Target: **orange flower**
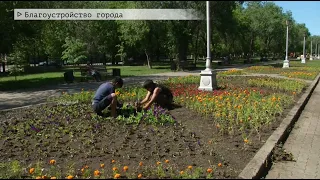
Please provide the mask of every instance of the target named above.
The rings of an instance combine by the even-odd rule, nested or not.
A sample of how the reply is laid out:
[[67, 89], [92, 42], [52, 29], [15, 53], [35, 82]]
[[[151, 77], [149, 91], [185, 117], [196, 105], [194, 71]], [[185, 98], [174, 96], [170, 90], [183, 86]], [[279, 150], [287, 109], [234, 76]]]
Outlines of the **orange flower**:
[[73, 179], [73, 177], [74, 176], [71, 175], [67, 176], [67, 179]]
[[49, 178], [52, 179], [57, 179], [57, 178], [53, 176], [54, 177]]
[[142, 174], [139, 174], [138, 176], [139, 180], [142, 176]]
[[165, 160], [165, 163], [169, 163], [169, 160]]
[[94, 172], [94, 176], [99, 176], [100, 175], [100, 171], [99, 170], [95, 170]]
[[129, 170], [128, 169], [128, 166], [124, 166], [123, 169], [125, 171]]
[[121, 175], [119, 174], [115, 174], [114, 177], [116, 179], [121, 177]]
[[218, 163], [218, 166], [221, 167], [222, 167], [222, 163]]
[[184, 172], [185, 171], [180, 171], [180, 175], [182, 175]]
[[35, 170], [35, 168], [31, 168], [29, 171], [30, 174], [33, 174]]
[[105, 164], [100, 164], [100, 167], [103, 168], [105, 167]]
[[90, 167], [87, 165], [83, 168], [88, 169]]
[[39, 176], [37, 176], [36, 179], [43, 179]]
[[188, 169], [192, 169], [192, 166], [188, 166]]
[[218, 124], [215, 126], [218, 128], [220, 128], [220, 125]]
[[52, 165], [54, 165], [56, 162], [56, 160], [52, 159], [52, 161], [51, 159], [49, 163]]
[[117, 161], [113, 160], [110, 162], [114, 163]]
[[117, 167], [113, 167], [112, 169], [113, 171], [117, 171]]
[[139, 166], [142, 166], [143, 164], [143, 162], [141, 162], [140, 161]]
[[207, 173], [212, 173], [213, 170], [210, 168], [208, 168], [207, 171]]
[[244, 138], [244, 142], [247, 143], [250, 141], [246, 138], [245, 140]]
[[156, 164], [159, 165], [162, 163], [158, 161]]
[[43, 176], [40, 178], [44, 179], [47, 179], [47, 176]]
[[83, 173], [85, 169], [83, 167], [81, 170], [82, 174]]

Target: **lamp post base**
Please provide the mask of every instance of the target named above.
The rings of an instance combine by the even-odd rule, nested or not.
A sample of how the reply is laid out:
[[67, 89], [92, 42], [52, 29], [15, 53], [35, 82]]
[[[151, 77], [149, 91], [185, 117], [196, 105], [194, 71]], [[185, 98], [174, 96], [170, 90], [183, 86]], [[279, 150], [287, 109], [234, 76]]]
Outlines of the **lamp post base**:
[[216, 72], [216, 71], [209, 69], [205, 69], [207, 70], [201, 71], [200, 75], [201, 77], [200, 81], [200, 85], [198, 89], [198, 90], [207, 91], [212, 91], [216, 89], [217, 89]]
[[311, 55], [309, 59], [310, 60], [311, 60], [312, 62], [313, 58]]
[[301, 63], [304, 63], [302, 64], [306, 63], [305, 60], [304, 56], [301, 60]]
[[288, 60], [284, 60], [283, 64], [283, 68], [289, 68], [289, 61]]

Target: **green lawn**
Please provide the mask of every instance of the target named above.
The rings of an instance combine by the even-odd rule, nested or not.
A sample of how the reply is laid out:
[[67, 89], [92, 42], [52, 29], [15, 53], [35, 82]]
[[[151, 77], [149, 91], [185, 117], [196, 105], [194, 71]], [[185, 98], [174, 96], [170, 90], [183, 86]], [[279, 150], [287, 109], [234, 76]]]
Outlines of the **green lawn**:
[[[13, 90], [31, 88], [38, 88], [47, 85], [54, 85], [64, 83], [64, 78], [63, 73], [67, 70], [72, 69], [72, 67], [67, 67], [63, 69], [55, 72], [50, 72], [33, 74], [23, 75], [18, 76], [16, 81], [14, 76], [0, 77], [0, 91], [9, 90]], [[153, 62], [152, 70], [145, 66], [106, 66], [110, 73], [112, 72], [111, 68], [119, 68], [121, 72], [121, 77], [139, 76], [144, 75], [151, 74], [155, 74], [167, 72], [170, 72], [170, 61], [164, 62]], [[205, 69], [205, 61], [198, 61], [196, 70], [200, 70]], [[74, 72], [75, 79], [76, 83], [80, 81], [80, 73], [77, 67]], [[215, 63], [212, 63], [212, 68], [216, 68], [219, 66]], [[234, 64], [243, 63], [243, 61], [239, 62], [234, 62]]]
[[[14, 90], [28, 88], [37, 88], [41, 87], [45, 85], [53, 85], [61, 83], [64, 83], [64, 74], [63, 76], [64, 71], [59, 70], [61, 71], [55, 72], [50, 72], [34, 74], [25, 75], [17, 76], [17, 80], [16, 81], [14, 76], [2, 77], [0, 77], [0, 91], [7, 90]], [[150, 69], [146, 66], [107, 66], [107, 69], [113, 68], [117, 68], [121, 69], [121, 77], [137, 76], [141, 75], [161, 73], [164, 72], [168, 72], [170, 71], [170, 67], [165, 65], [160, 66], [160, 65], [156, 66], [153, 66], [153, 69]], [[80, 80], [80, 72], [77, 70], [74, 71], [75, 81], [77, 82], [81, 81]], [[71, 69], [69, 68], [65, 68], [65, 70]], [[110, 69], [109, 72], [113, 71]]]

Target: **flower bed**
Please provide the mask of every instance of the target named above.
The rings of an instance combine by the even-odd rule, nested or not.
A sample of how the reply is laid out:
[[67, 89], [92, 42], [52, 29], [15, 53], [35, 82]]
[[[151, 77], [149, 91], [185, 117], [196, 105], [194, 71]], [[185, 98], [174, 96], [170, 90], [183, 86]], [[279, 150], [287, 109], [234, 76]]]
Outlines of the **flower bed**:
[[[205, 92], [197, 90], [199, 85], [200, 77], [196, 76], [173, 78], [160, 82], [171, 88], [175, 97], [175, 102], [183, 107], [168, 111], [154, 106], [146, 112], [135, 112], [130, 104], [135, 101], [144, 97], [146, 91], [138, 87], [126, 87], [116, 92], [120, 101], [124, 102], [124, 106], [119, 117], [115, 119], [100, 117], [91, 112], [91, 102], [94, 91], [84, 91], [72, 95], [65, 93], [45, 106], [16, 110], [11, 112], [1, 113], [1, 131], [0, 161], [9, 163], [0, 164], [0, 177], [5, 178], [21, 177], [44, 178], [188, 178], [235, 178], [263, 144], [277, 126], [283, 117], [303, 91], [307, 84], [303, 82], [294, 80], [282, 80], [265, 77], [230, 77], [217, 74], [219, 88], [213, 92]], [[20, 170], [26, 168], [24, 172]]]
[[278, 67], [278, 68], [271, 66], [253, 66], [244, 69], [244, 72], [251, 73], [270, 74], [279, 74], [290, 78], [294, 78], [310, 80], [314, 80], [320, 71], [320, 69], [317, 67], [292, 67], [283, 69]]

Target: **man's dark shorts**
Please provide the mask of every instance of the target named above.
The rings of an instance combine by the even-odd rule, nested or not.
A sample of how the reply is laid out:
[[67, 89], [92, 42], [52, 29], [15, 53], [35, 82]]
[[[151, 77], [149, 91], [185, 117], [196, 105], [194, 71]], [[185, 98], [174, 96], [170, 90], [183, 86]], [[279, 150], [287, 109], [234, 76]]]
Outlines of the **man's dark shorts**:
[[94, 112], [98, 113], [96, 114], [101, 114], [101, 112], [111, 104], [113, 98], [112, 98], [111, 94], [107, 96], [99, 102], [94, 102], [92, 105]]
[[165, 108], [170, 109], [173, 102], [173, 98], [171, 97], [160, 93], [157, 98], [156, 97], [155, 103], [163, 108]]

